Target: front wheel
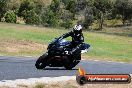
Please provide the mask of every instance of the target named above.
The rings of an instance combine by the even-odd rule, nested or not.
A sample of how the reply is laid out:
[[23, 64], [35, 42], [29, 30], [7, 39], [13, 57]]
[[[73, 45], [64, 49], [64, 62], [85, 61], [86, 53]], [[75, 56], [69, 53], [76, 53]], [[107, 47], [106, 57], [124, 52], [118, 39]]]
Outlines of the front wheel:
[[46, 67], [47, 61], [47, 56], [48, 56], [46, 52], [45, 54], [39, 57], [35, 64], [35, 67], [38, 69], [44, 69]]
[[67, 69], [65, 70], [73, 70], [71, 69], [75, 66], [71, 65], [63, 66]]
[[67, 69], [65, 70], [72, 70], [72, 68], [73, 68], [81, 61], [77, 60], [79, 61], [76, 60], [70, 63], [65, 64], [65, 66], [63, 66]]

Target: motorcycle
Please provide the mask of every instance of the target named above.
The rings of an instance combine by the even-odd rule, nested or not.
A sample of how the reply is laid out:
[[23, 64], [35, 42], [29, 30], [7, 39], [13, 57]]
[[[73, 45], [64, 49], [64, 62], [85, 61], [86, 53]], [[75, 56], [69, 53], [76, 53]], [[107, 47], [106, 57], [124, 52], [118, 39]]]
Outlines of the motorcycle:
[[81, 44], [81, 48], [79, 48], [79, 50], [72, 54], [68, 54], [68, 52], [72, 50], [69, 46], [70, 46], [71, 42], [64, 39], [60, 40], [57, 39], [59, 38], [56, 38], [48, 45], [47, 52], [38, 58], [35, 64], [36, 68], [39, 69], [43, 69], [47, 66], [52, 67], [64, 67], [68, 70], [71, 70], [73, 68], [80, 62], [81, 58], [81, 53], [83, 53], [87, 52], [90, 46], [89, 44], [84, 44], [86, 43]]

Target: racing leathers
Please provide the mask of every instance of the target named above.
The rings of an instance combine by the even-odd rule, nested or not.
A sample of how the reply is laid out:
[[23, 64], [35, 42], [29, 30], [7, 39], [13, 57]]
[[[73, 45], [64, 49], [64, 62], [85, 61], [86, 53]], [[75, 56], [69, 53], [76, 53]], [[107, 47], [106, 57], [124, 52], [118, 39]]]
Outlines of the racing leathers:
[[83, 32], [77, 33], [73, 32], [75, 31], [71, 31], [67, 33], [62, 35], [62, 36], [57, 39], [61, 40], [70, 36], [72, 37], [72, 39], [70, 47], [72, 50], [68, 52], [70, 53], [68, 54], [77, 54], [78, 51], [80, 53], [81, 52], [80, 48], [82, 47], [82, 43], [84, 42], [84, 37], [82, 33]]

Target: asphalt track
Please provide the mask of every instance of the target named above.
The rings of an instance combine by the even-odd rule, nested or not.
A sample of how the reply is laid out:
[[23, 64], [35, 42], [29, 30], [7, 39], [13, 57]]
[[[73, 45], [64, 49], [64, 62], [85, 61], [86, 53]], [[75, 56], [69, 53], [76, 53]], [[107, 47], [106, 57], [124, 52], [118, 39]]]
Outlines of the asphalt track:
[[37, 58], [29, 57], [18, 57], [0, 56], [0, 81], [7, 80], [23, 79], [34, 78], [47, 77], [51, 77], [68, 76], [72, 76], [76, 75], [78, 70], [77, 70], [79, 66], [83, 67], [86, 71], [87, 73], [91, 73], [106, 74], [132, 74], [132, 64], [124, 63], [113, 62], [97, 61], [87, 60], [83, 60], [72, 70], [64, 70], [66, 69], [62, 67], [60, 68], [56, 68], [46, 67], [46, 69], [42, 70], [37, 70], [34, 65]]

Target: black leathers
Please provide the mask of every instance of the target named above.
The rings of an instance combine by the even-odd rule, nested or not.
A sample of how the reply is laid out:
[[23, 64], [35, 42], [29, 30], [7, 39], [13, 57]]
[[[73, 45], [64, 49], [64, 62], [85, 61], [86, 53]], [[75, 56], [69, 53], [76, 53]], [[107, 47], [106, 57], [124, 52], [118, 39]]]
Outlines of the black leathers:
[[73, 53], [77, 51], [81, 48], [81, 46], [84, 41], [84, 37], [82, 33], [83, 32], [77, 33], [73, 33], [75, 32], [71, 31], [67, 33], [62, 35], [63, 36], [59, 37], [59, 40], [62, 39], [66, 38], [70, 36], [72, 37], [71, 46], [70, 46], [72, 49], [71, 53]]

